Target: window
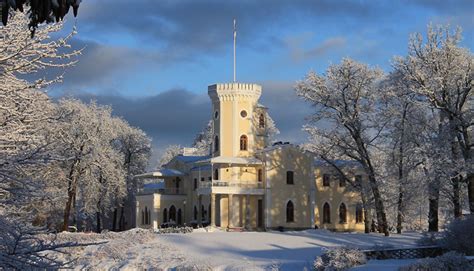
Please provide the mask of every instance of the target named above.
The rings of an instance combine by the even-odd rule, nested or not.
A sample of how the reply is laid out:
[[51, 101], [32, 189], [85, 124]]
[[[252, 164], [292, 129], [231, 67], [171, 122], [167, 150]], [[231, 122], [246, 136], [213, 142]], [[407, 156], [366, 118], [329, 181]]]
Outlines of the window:
[[357, 204], [355, 213], [356, 223], [362, 223], [363, 221], [363, 211], [362, 206], [361, 204]]
[[198, 215], [198, 210], [196, 206], [194, 206], [194, 215], [193, 216], [195, 221], [197, 221]]
[[330, 214], [330, 207], [328, 203], [325, 203], [323, 207], [323, 223], [329, 224], [331, 223]]
[[214, 118], [217, 119], [219, 116], [219, 112], [216, 110], [214, 114]]
[[218, 169], [215, 169], [214, 172], [214, 180], [219, 180], [219, 173]]
[[201, 219], [204, 220], [205, 220], [205, 216], [206, 218], [205, 213], [205, 208], [203, 204], [201, 207]]
[[148, 209], [149, 208], [145, 207], [145, 211], [144, 224], [146, 225], [150, 224], [149, 223], [148, 219], [149, 220], [148, 214], [149, 215]]
[[339, 187], [345, 187], [346, 185], [346, 180], [344, 176], [340, 174], [338, 177], [339, 179]]
[[208, 181], [212, 181], [212, 177], [210, 177], [212, 176], [208, 177]]
[[240, 113], [241, 117], [243, 118], [247, 117], [247, 112], [244, 110], [243, 109]]
[[141, 212], [141, 224], [144, 225], [145, 223], [145, 214], [143, 210]]
[[339, 208], [339, 223], [342, 224], [346, 223], [347, 221], [347, 212], [346, 205], [343, 203], [342, 202]]
[[163, 223], [164, 223], [168, 222], [167, 211], [166, 207], [163, 211]]
[[286, 209], [286, 222], [294, 222], [294, 206], [291, 200], [287, 202]]
[[201, 182], [204, 182], [205, 180], [205, 178], [203, 177], [201, 177]]
[[263, 113], [262, 112], [259, 116], [259, 128], [265, 128], [265, 117]]
[[177, 216], [177, 225], [181, 225], [182, 223], [182, 214], [181, 209], [178, 209]]
[[197, 179], [198, 178], [194, 178], [194, 190], [196, 190], [198, 186]]
[[209, 212], [208, 213], [208, 221], [211, 222], [211, 204], [209, 204], [208, 207]]
[[323, 174], [323, 186], [328, 187], [330, 186], [330, 175], [328, 174]]
[[218, 152], [219, 150], [219, 138], [216, 134], [214, 142], [214, 152]]
[[246, 135], [242, 135], [240, 138], [240, 150], [242, 151], [246, 151], [248, 146], [248, 139]]
[[169, 210], [169, 221], [172, 222], [176, 222], [176, 209], [174, 205], [172, 205]]
[[289, 184], [294, 184], [294, 172], [292, 171], [287, 171], [286, 174], [286, 183]]
[[258, 169], [258, 182], [262, 182], [263, 180], [263, 173], [262, 169]]

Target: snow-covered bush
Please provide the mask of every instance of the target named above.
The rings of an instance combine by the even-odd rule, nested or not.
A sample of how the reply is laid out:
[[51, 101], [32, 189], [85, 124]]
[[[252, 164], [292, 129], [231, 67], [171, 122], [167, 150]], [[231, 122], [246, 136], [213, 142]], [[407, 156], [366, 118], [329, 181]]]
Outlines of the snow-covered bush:
[[409, 266], [400, 268], [400, 271], [443, 271], [447, 270], [466, 271], [473, 271], [474, 265], [468, 261], [464, 255], [456, 252], [449, 252], [435, 258], [426, 258], [419, 261]]
[[314, 270], [321, 271], [329, 271], [347, 270], [352, 267], [359, 265], [365, 264], [367, 261], [365, 254], [361, 251], [357, 249], [343, 247], [341, 248], [330, 249], [320, 256], [316, 258], [313, 264]]
[[439, 245], [440, 243], [440, 238], [441, 238], [439, 233], [431, 232], [424, 232], [422, 236], [416, 243], [420, 246], [432, 246]]
[[457, 219], [450, 223], [444, 233], [444, 235], [441, 241], [442, 246], [449, 250], [454, 250], [458, 252], [463, 253], [467, 255], [474, 255], [474, 215], [470, 215], [462, 219]]
[[187, 227], [172, 227], [157, 229], [153, 231], [156, 233], [161, 234], [178, 233], [186, 234], [187, 233], [191, 233], [193, 232], [193, 228], [191, 227]]

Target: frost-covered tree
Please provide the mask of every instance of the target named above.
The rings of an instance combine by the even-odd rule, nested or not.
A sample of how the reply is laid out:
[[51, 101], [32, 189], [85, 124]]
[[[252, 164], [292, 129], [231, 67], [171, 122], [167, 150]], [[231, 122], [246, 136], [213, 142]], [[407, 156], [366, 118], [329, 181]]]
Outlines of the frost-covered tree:
[[96, 213], [97, 222], [96, 227], [100, 229], [101, 212], [112, 209], [115, 198], [123, 198], [126, 194], [125, 173], [123, 167], [123, 156], [111, 143], [119, 136], [114, 126], [115, 122], [111, 116], [111, 108], [104, 106], [100, 106], [95, 103], [85, 104], [77, 100], [69, 99], [64, 99], [59, 102], [61, 113], [64, 117], [59, 125], [59, 137], [62, 147], [60, 151], [65, 160], [60, 167], [64, 170], [67, 195], [64, 212], [63, 230], [68, 230], [69, 222], [73, 210], [75, 222], [79, 219], [85, 218]]
[[183, 153], [183, 148], [179, 145], [169, 145], [161, 156], [158, 162], [157, 168], [160, 168], [164, 166], [168, 163], [175, 157], [178, 155], [182, 155]]
[[203, 156], [208, 155], [210, 154], [213, 141], [213, 133], [212, 120], [210, 120], [207, 124], [205, 128], [198, 134], [197, 134], [195, 138], [192, 146], [195, 150], [194, 154]]
[[409, 83], [411, 90], [433, 108], [439, 111], [441, 125], [446, 126], [439, 128], [444, 130], [446, 141], [440, 143], [451, 147], [454, 160], [458, 156], [457, 151], [463, 158], [466, 166], [460, 174], [465, 176], [468, 186], [469, 204], [470, 212], [474, 213], [474, 196], [473, 127], [474, 123], [473, 96], [472, 88], [474, 75], [473, 69], [474, 65], [474, 58], [469, 49], [460, 47], [461, 35], [461, 29], [453, 31], [447, 26], [434, 27], [429, 25], [425, 40], [421, 34], [415, 34], [410, 38], [408, 56], [395, 58], [394, 69], [403, 76], [404, 80]]
[[[374, 164], [373, 149], [384, 126], [384, 121], [380, 120], [379, 91], [376, 83], [382, 78], [383, 74], [380, 70], [371, 68], [366, 65], [356, 62], [350, 59], [343, 59], [341, 64], [330, 66], [325, 75], [318, 75], [311, 71], [305, 78], [296, 85], [296, 93], [314, 105], [317, 111], [310, 117], [311, 126], [307, 127], [311, 132], [312, 140], [316, 145], [325, 146], [329, 153], [318, 153], [322, 157], [330, 155], [345, 159], [352, 159], [360, 163], [368, 178], [368, 182], [373, 198], [376, 215], [380, 232], [389, 235], [385, 208]], [[313, 125], [318, 123], [323, 125]]]
[[117, 137], [113, 140], [113, 146], [123, 155], [123, 166], [126, 177], [126, 184], [127, 194], [125, 198], [116, 197], [115, 202], [115, 206], [112, 217], [112, 230], [117, 230], [117, 223], [119, 230], [124, 230], [128, 227], [133, 227], [135, 220], [134, 216], [135, 212], [135, 198], [139, 184], [137, 184], [134, 176], [144, 172], [148, 164], [151, 153], [151, 139], [141, 130], [131, 126], [125, 121], [116, 117], [114, 127], [117, 133]]

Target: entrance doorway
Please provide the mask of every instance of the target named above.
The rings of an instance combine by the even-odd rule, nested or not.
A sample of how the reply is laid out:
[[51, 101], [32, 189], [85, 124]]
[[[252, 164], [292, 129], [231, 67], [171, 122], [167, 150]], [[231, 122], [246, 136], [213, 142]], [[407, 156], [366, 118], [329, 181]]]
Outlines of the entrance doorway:
[[263, 228], [263, 200], [261, 199], [258, 200], [257, 218], [257, 227], [259, 228]]

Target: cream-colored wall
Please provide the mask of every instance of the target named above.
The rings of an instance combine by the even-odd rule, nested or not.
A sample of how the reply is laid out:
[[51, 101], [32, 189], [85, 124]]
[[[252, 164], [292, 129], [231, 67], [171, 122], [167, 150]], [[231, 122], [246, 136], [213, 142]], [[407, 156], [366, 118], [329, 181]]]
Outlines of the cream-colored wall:
[[[311, 210], [311, 193], [314, 193], [313, 183], [314, 177], [312, 169], [312, 164], [313, 160], [311, 156], [303, 152], [297, 147], [290, 145], [285, 145], [276, 148], [266, 153], [266, 164], [267, 192], [271, 199], [271, 205], [269, 206], [270, 222], [269, 227], [277, 227], [282, 226], [286, 228], [311, 228]], [[287, 203], [291, 200], [294, 205], [294, 222], [286, 222], [286, 209]], [[287, 171], [294, 171], [294, 185], [287, 184]]]
[[[356, 209], [356, 205], [361, 203], [360, 196], [358, 193], [350, 189], [350, 184], [346, 182], [346, 186], [342, 187], [339, 186], [339, 179], [336, 171], [328, 167], [317, 167], [315, 170], [315, 179], [317, 195], [315, 209], [315, 222], [318, 228], [322, 228], [339, 231], [364, 231], [364, 222], [356, 223], [355, 215]], [[323, 224], [323, 218], [322, 214], [323, 210], [323, 206], [326, 202], [330, 205], [331, 223], [327, 224]], [[346, 205], [347, 213], [347, 223], [343, 224], [339, 223], [339, 207], [343, 203]], [[323, 174], [330, 174], [330, 186], [328, 187], [323, 186]], [[344, 171], [350, 178], [354, 178], [354, 173]]]

